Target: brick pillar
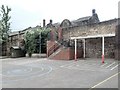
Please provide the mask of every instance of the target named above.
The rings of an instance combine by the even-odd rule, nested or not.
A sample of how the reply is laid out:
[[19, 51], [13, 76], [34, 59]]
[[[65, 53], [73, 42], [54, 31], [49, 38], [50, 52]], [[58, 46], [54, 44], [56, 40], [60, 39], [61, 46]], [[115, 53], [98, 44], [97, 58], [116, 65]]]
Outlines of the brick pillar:
[[45, 19], [43, 19], [43, 27], [45, 27], [46, 26]]
[[60, 42], [62, 39], [62, 28], [59, 28], [58, 33], [58, 38]]
[[116, 40], [116, 44], [115, 57], [116, 60], [120, 60], [120, 25], [116, 26], [116, 38], [115, 36]]

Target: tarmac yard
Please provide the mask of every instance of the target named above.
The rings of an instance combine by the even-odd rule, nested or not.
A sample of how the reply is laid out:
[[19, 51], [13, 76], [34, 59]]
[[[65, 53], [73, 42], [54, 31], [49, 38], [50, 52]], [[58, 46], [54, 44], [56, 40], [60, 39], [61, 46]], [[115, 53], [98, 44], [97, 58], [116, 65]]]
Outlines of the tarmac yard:
[[100, 59], [91, 59], [79, 60], [75, 61], [73, 60], [69, 61], [57, 60], [50, 60], [46, 58], [29, 58], [25, 57], [27, 58], [11, 58], [1, 59], [2, 63], [2, 72], [0, 72], [1, 74], [2, 78], [0, 81], [1, 86], [2, 84], [2, 88], [92, 88], [118, 88], [118, 76], [120, 72], [118, 72], [119, 64], [119, 63], [117, 60], [107, 59], [104, 64], [102, 64]]

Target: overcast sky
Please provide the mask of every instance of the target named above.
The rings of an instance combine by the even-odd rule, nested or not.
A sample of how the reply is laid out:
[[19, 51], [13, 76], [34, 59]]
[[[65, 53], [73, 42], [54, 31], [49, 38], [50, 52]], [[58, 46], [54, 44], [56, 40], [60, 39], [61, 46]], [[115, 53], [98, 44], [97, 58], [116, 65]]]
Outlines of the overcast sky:
[[63, 19], [75, 20], [76, 19], [87, 16], [91, 16], [92, 14], [92, 9], [96, 9], [96, 13], [98, 14], [100, 21], [103, 21], [116, 18], [118, 17], [118, 1], [120, 0], [0, 0], [0, 8], [3, 3], [3, 5], [7, 5], [13, 10], [10, 12], [11, 18], [11, 27], [12, 31], [21, 30], [25, 29], [26, 28], [31, 26], [32, 27], [42, 24], [43, 19], [46, 19], [46, 23], [48, 23], [51, 18], [53, 21], [53, 23], [59, 22], [61, 23]]

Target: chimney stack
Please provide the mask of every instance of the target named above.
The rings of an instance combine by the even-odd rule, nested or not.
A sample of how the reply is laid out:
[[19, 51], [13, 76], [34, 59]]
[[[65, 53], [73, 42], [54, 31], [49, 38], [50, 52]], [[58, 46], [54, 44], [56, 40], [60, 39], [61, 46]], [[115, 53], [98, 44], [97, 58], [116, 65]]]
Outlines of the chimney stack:
[[51, 25], [53, 21], [50, 19], [50, 23]]
[[45, 27], [45, 23], [46, 25], [45, 20], [45, 19], [43, 19], [43, 27]]
[[92, 15], [93, 15], [97, 12], [96, 11], [94, 8], [92, 11]]

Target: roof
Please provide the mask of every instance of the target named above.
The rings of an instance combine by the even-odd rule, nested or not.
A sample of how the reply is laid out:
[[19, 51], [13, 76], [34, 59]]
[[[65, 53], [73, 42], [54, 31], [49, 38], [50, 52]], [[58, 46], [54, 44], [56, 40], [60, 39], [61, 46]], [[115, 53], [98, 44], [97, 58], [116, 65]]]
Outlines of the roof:
[[55, 23], [53, 24], [55, 27], [59, 27], [60, 25], [60, 23]]
[[84, 21], [88, 20], [93, 16], [85, 16], [87, 17], [83, 17], [76, 20], [74, 21]]
[[[74, 27], [75, 26], [79, 24], [77, 23], [81, 23], [81, 22], [89, 20], [92, 16], [85, 16], [87, 17], [83, 17], [76, 20], [70, 21]], [[55, 27], [59, 27], [60, 25], [60, 23], [55, 23], [53, 24]], [[65, 19], [64, 18], [64, 20], [65, 20]]]
[[10, 31], [9, 36], [11, 36], [19, 34], [19, 31], [13, 31], [15, 32], [11, 32]]
[[[87, 21], [93, 16], [85, 16], [87, 17], [83, 17], [76, 20], [70, 21], [72, 24], [72, 26], [76, 26], [80, 25], [83, 21]], [[53, 24], [55, 27], [59, 27], [60, 25], [60, 23], [55, 23]], [[65, 19], [62, 21], [63, 22]]]
[[29, 27], [23, 30], [19, 31], [10, 32], [9, 35], [10, 36], [21, 34], [22, 34], [29, 30], [32, 30], [42, 28], [40, 26], [36, 26], [36, 27], [31, 28], [33, 27]]
[[90, 18], [93, 16], [85, 16], [87, 17], [83, 17], [76, 20], [72, 21], [71, 22], [73, 26], [78, 26], [82, 24], [82, 22], [90, 20]]

